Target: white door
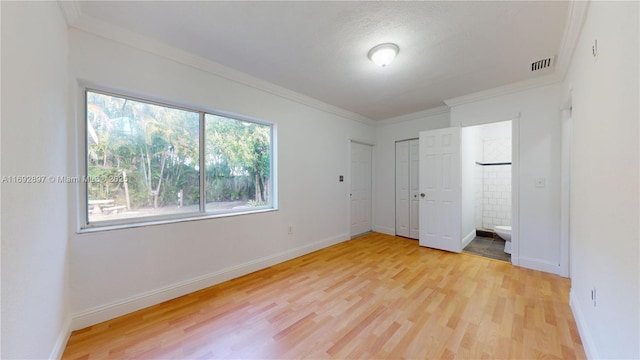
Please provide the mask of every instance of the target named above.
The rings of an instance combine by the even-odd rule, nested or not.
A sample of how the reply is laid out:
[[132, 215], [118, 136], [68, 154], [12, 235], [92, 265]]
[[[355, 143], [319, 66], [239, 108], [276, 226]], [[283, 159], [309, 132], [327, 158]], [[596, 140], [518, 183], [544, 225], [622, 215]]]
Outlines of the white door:
[[351, 144], [351, 190], [350, 194], [351, 208], [351, 236], [357, 235], [371, 231], [372, 185], [372, 146], [353, 142]]
[[461, 252], [461, 200], [460, 177], [460, 127], [420, 132], [419, 147], [420, 154], [419, 159], [420, 204], [419, 245], [454, 252]]
[[402, 236], [415, 239], [419, 238], [419, 166], [419, 141], [416, 139], [401, 141], [396, 143], [396, 235]]
[[410, 235], [410, 195], [409, 191], [410, 187], [410, 176], [409, 141], [396, 142], [396, 229], [396, 235], [400, 236], [409, 237]]
[[419, 192], [419, 140], [410, 140], [409, 145], [409, 197], [410, 201], [409, 216], [409, 237], [415, 239], [419, 239], [419, 207], [420, 201]]

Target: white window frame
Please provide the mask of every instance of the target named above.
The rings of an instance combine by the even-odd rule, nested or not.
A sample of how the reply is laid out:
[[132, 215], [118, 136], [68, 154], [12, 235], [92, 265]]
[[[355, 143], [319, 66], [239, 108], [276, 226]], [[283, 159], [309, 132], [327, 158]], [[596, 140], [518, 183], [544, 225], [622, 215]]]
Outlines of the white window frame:
[[[103, 87], [86, 84], [81, 84], [78, 98], [81, 106], [78, 117], [82, 129], [79, 133], [78, 149], [82, 149], [78, 157], [80, 178], [88, 177], [88, 100], [87, 93], [90, 92], [117, 97], [164, 107], [193, 112], [199, 114], [199, 179], [199, 189], [200, 195], [199, 208], [198, 212], [180, 213], [137, 217], [113, 220], [105, 220], [89, 222], [88, 183], [78, 182], [78, 204], [79, 222], [78, 233], [130, 228], [219, 218], [233, 216], [270, 212], [278, 210], [277, 152], [277, 123], [213, 109], [182, 105], [176, 102], [161, 100], [157, 100], [150, 96], [133, 94], [127, 91], [107, 89]], [[205, 114], [218, 116], [240, 121], [253, 123], [270, 127], [270, 185], [271, 204], [257, 207], [253, 209], [228, 209], [224, 211], [206, 211], [205, 164]]]

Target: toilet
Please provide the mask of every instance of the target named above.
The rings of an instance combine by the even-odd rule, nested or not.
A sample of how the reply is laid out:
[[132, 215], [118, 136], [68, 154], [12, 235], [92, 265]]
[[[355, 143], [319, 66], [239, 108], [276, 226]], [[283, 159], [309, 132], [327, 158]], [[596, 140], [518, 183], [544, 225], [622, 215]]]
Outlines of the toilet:
[[495, 226], [494, 229], [495, 233], [501, 238], [505, 240], [505, 245], [504, 252], [510, 254], [511, 254], [511, 232], [512, 230], [510, 225], [498, 225], [500, 226]]

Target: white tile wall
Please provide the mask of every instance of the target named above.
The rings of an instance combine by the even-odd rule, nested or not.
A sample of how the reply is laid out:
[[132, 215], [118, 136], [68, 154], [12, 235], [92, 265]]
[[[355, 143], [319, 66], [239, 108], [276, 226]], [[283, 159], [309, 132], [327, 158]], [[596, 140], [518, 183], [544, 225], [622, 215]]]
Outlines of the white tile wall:
[[[511, 165], [483, 166], [477, 165], [476, 170], [476, 228], [492, 229], [497, 225], [511, 225]], [[511, 139], [503, 138], [501, 139], [483, 139], [483, 146], [482, 163], [511, 162]]]
[[505, 138], [498, 139], [483, 139], [483, 162], [487, 163], [498, 162], [511, 162], [511, 139]]
[[483, 229], [483, 193], [484, 189], [483, 180], [483, 166], [476, 165], [475, 172], [475, 225], [476, 229]]

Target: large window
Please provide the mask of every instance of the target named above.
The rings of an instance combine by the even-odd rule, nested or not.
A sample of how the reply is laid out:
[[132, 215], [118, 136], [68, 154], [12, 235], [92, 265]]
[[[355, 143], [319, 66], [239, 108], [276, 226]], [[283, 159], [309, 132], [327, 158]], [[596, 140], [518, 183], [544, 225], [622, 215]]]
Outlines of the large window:
[[264, 123], [164, 105], [123, 96], [86, 90], [86, 174], [82, 180], [86, 185], [86, 227], [126, 224], [265, 210], [274, 208], [273, 189], [273, 126]]

